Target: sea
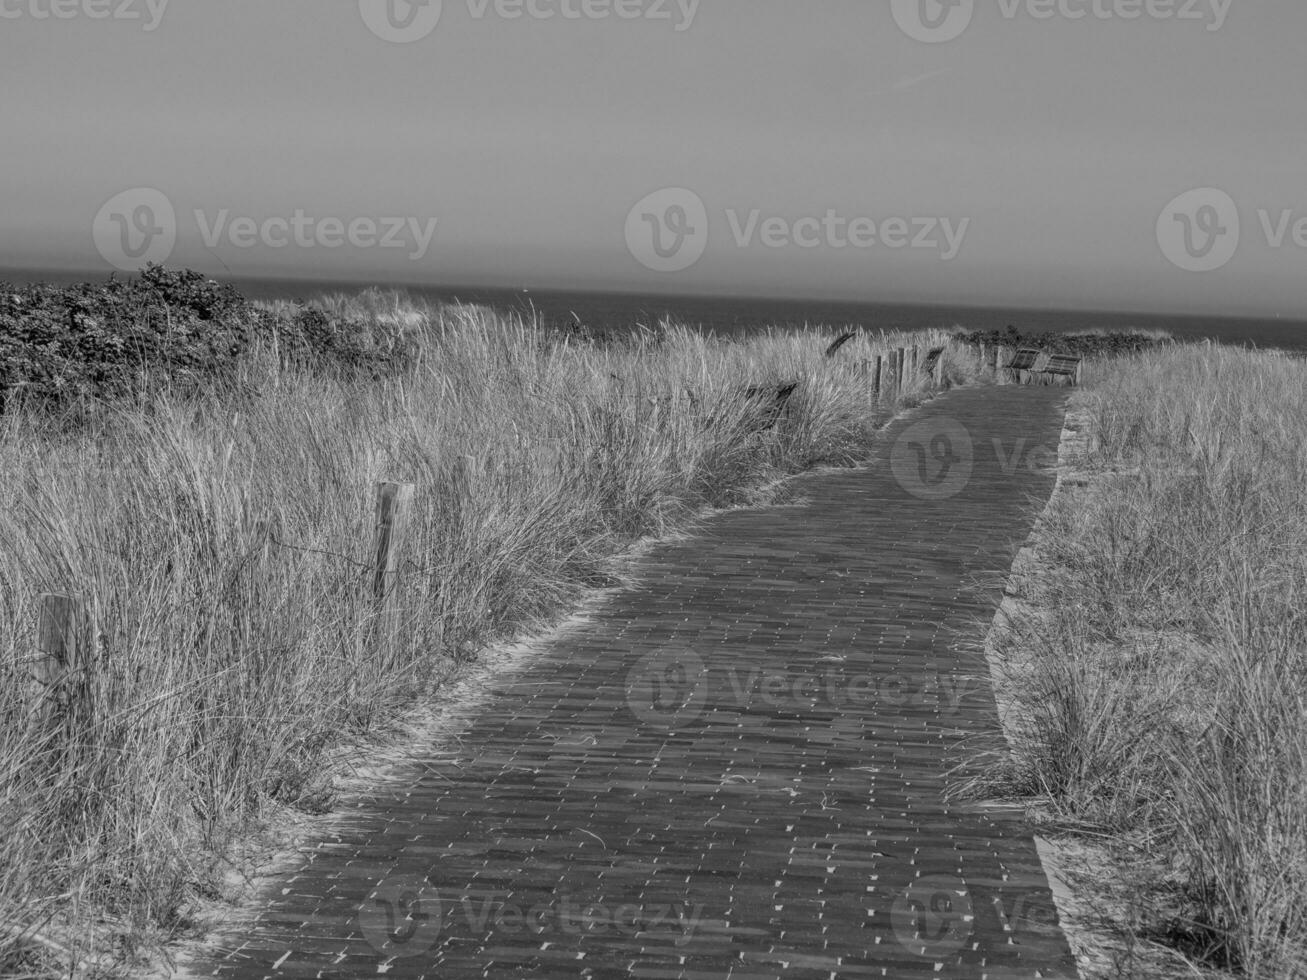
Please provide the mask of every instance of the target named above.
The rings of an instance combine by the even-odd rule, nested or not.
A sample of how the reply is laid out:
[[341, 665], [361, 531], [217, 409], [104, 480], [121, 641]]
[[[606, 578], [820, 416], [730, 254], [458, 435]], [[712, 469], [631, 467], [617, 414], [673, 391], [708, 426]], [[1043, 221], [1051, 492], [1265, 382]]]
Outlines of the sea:
[[[1005, 330], [1010, 324], [1023, 334], [1090, 330], [1160, 329], [1183, 341], [1209, 340], [1248, 347], [1287, 350], [1307, 357], [1307, 319], [1252, 318], [966, 306], [731, 297], [552, 290], [523, 290], [383, 285], [432, 302], [465, 302], [486, 306], [504, 313], [533, 317], [552, 325], [580, 324], [593, 331], [620, 332], [669, 320], [724, 337], [738, 337], [770, 328], [789, 329], [813, 327], [835, 330], [854, 327], [876, 331], [916, 331], [959, 326], [971, 331]], [[309, 299], [326, 293], [354, 293], [376, 284], [360, 281], [284, 279], [243, 279], [218, 276], [252, 299]], [[103, 281], [107, 274], [0, 269], [0, 282], [32, 282]]]

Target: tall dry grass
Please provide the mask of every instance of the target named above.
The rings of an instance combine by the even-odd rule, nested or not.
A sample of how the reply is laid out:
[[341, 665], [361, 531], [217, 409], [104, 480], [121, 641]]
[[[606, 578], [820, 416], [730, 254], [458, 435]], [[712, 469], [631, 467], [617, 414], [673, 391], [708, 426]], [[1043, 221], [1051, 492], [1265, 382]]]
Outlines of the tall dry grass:
[[1178, 347], [1118, 360], [1089, 369], [1089, 388], [1074, 399], [1090, 422], [1090, 487], [1050, 510], [1042, 552], [1052, 563], [1032, 584], [1039, 617], [1018, 623], [1011, 642], [1030, 659], [1013, 689], [1024, 716], [1015, 789], [1042, 797], [1066, 824], [1113, 839], [1156, 878], [1148, 896], [1141, 896], [1137, 938], [1168, 944], [1202, 966], [1267, 980], [1307, 976], [1307, 363], [1280, 355], [1216, 347]]
[[[904, 338], [864, 336], [824, 361], [827, 335], [772, 333], [739, 343], [718, 342], [674, 326], [605, 348], [575, 343], [470, 307], [431, 311], [374, 297], [371, 308], [333, 300], [353, 316], [387, 317], [397, 331], [420, 333], [421, 356], [406, 375], [383, 381], [349, 380], [281, 363], [274, 349], [255, 352], [231, 388], [178, 394], [167, 390], [79, 415], [77, 424], [23, 410], [0, 420], [0, 824], [0, 970], [68, 973], [78, 959], [125, 962], [133, 947], [185, 926], [190, 900], [216, 891], [229, 847], [277, 803], [318, 810], [332, 804], [327, 749], [365, 738], [487, 642], [520, 634], [562, 615], [588, 588], [612, 583], [609, 560], [644, 536], [666, 534], [708, 507], [764, 502], [781, 478], [816, 464], [856, 461], [892, 407], [874, 408], [856, 362]], [[57, 732], [43, 725], [27, 678], [39, 593], [77, 593], [90, 611], [94, 631], [78, 714]], [[418, 484], [402, 597], [403, 630], [396, 646], [378, 646], [369, 591], [374, 485], [385, 479]], [[801, 380], [779, 425], [761, 432], [741, 385]], [[978, 367], [955, 347], [947, 361], [955, 383]], [[914, 389], [898, 407], [924, 397]]]

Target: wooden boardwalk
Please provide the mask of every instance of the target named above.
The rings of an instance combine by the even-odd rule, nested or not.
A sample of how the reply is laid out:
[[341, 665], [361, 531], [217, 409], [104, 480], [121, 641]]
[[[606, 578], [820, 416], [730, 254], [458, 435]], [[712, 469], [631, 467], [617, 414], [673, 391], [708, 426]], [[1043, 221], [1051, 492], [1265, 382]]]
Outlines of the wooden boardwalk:
[[188, 972], [231, 978], [681, 978], [1072, 977], [1076, 974], [1030, 834], [1017, 813], [945, 799], [946, 770], [960, 759], [963, 739], [995, 731], [995, 708], [981, 645], [1011, 560], [1051, 488], [1066, 389], [1007, 387], [956, 390], [890, 425], [866, 468], [808, 474], [797, 481], [800, 505], [714, 516], [692, 540], [659, 545], [639, 564], [640, 585], [619, 594], [584, 624], [545, 644], [524, 669], [503, 678], [452, 747], [451, 765], [420, 767], [344, 821], [342, 833], [305, 851], [303, 867], [270, 888], [260, 920], [244, 934], [224, 936]]

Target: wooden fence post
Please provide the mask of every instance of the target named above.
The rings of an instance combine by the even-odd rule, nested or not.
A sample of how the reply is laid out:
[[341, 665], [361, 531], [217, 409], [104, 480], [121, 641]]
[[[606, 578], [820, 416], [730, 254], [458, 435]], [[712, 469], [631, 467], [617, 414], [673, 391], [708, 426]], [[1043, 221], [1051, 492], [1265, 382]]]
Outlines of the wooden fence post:
[[949, 349], [947, 343], [937, 357], [933, 365], [933, 377], [934, 383], [937, 388], [943, 388], [945, 379], [944, 365]]
[[82, 602], [76, 597], [63, 594], [42, 594], [38, 600], [37, 657], [33, 665], [32, 678], [39, 719], [45, 731], [49, 731], [73, 721], [74, 714], [85, 715], [87, 706], [79, 703], [87, 693], [79, 675], [85, 666], [82, 662], [88, 651], [83, 649], [85, 614]]
[[894, 349], [889, 354], [889, 373], [890, 403], [893, 407], [900, 397], [902, 372], [901, 367], [902, 349]]
[[375, 572], [373, 590], [378, 607], [379, 635], [381, 642], [387, 651], [393, 648], [399, 623], [400, 567], [411, 518], [411, 507], [416, 489], [415, 484], [384, 482], [378, 485], [376, 516]]
[[1009, 383], [1007, 372], [1002, 365], [1007, 360], [1006, 355], [1006, 348], [1000, 344], [995, 351], [995, 382], [999, 385], [1005, 385]]
[[872, 378], [873, 403], [878, 406], [881, 400], [882, 390], [883, 364], [883, 356], [878, 353], [875, 357], [873, 380]]
[[987, 345], [985, 341], [979, 341], [979, 354], [982, 379], [989, 366], [987, 355], [988, 353]]
[[896, 383], [897, 397], [901, 398], [905, 389], [905, 381], [907, 377], [907, 348], [897, 348], [897, 379]]

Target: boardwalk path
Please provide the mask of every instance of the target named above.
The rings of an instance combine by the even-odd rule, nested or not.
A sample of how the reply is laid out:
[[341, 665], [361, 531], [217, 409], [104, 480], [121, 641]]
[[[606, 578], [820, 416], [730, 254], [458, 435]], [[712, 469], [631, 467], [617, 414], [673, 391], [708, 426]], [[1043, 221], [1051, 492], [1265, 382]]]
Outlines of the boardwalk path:
[[967, 735], [993, 730], [994, 706], [980, 645], [1014, 551], [1029, 533], [1033, 501], [1050, 492], [1065, 392], [1053, 388], [1011, 387], [957, 390], [893, 423], [868, 468], [805, 475], [797, 483], [802, 506], [719, 514], [690, 541], [659, 545], [640, 566], [641, 585], [619, 595], [586, 624], [547, 644], [524, 670], [504, 679], [455, 747], [454, 764], [422, 769], [345, 821], [348, 829], [305, 855], [305, 867], [277, 884], [258, 925], [191, 969], [223, 977], [644, 978], [1021, 977], [1076, 975], [1031, 837], [1011, 812], [943, 800], [944, 773]]

